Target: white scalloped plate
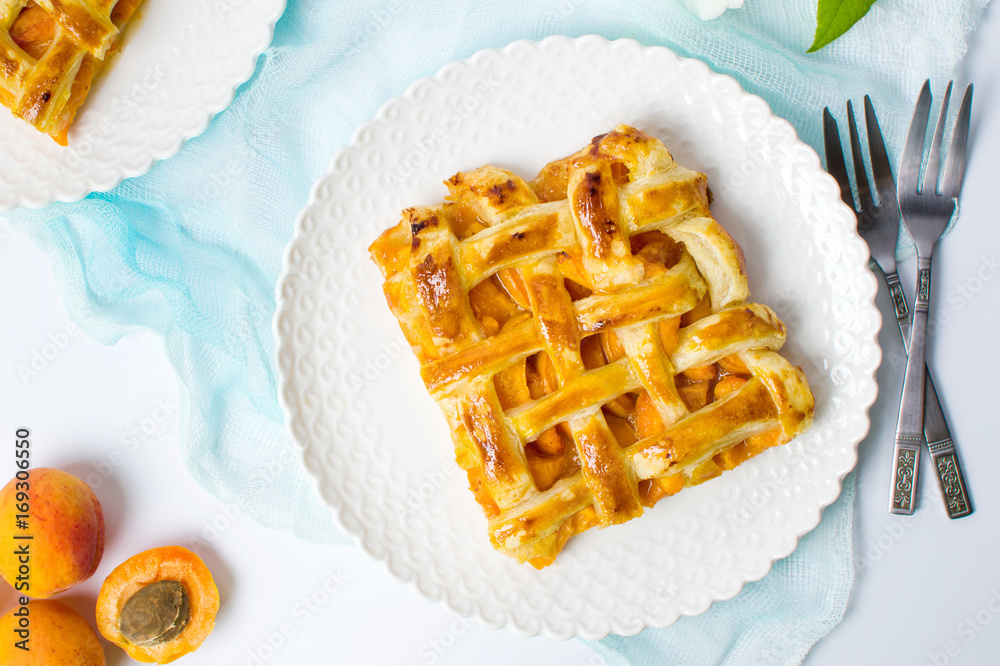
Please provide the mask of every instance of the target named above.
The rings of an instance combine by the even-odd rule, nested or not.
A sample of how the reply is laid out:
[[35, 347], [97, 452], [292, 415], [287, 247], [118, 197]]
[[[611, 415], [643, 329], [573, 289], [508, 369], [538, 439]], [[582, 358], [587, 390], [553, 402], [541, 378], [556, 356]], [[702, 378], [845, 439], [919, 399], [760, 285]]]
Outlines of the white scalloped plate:
[[[699, 61], [678, 58], [667, 49], [590, 36], [578, 39], [556, 37], [484, 51], [415, 83], [360, 129], [316, 184], [286, 253], [275, 319], [282, 402], [307, 467], [341, 523], [362, 548], [423, 595], [492, 626], [506, 626], [523, 633], [600, 638], [611, 632], [629, 635], [705, 611], [713, 601], [728, 599], [794, 549], [799, 538], [818, 524], [822, 509], [838, 496], [844, 475], [853, 468], [877, 388], [873, 377], [881, 356], [875, 337], [882, 321], [872, 302], [876, 288], [851, 211], [840, 202], [838, 188], [787, 122], [773, 116], [762, 99], [746, 94], [732, 78], [715, 74]], [[621, 121], [661, 137], [680, 163], [707, 173], [714, 196], [713, 213], [745, 249], [753, 299], [771, 305], [789, 326], [784, 355], [805, 368], [818, 402], [813, 430], [786, 446], [772, 449], [714, 480], [666, 500], [635, 521], [573, 538], [554, 565], [539, 571], [492, 551], [483, 518], [455, 464], [445, 421], [421, 384], [416, 363], [381, 295], [381, 276], [366, 254], [367, 245], [409, 205], [440, 202], [446, 191], [441, 181], [457, 171], [492, 162], [531, 178], [546, 161], [571, 153]]]
[[274, 25], [285, 9], [285, 0], [147, 0], [140, 8], [140, 19], [127, 30], [124, 47], [95, 85], [69, 132], [69, 147], [61, 147], [0, 107], [0, 212], [20, 206], [42, 207], [57, 201], [77, 201], [92, 192], [110, 190], [127, 178], [145, 174], [156, 161], [176, 155], [185, 141], [204, 132], [213, 116], [230, 105], [237, 88], [253, 74], [257, 58], [271, 42]]

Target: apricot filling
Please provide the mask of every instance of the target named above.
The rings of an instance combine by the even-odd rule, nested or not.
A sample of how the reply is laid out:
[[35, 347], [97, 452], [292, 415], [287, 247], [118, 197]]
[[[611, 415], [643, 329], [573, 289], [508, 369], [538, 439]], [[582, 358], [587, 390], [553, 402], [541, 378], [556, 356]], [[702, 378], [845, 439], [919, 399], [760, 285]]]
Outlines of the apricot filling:
[[104, 637], [125, 650], [132, 658], [143, 662], [168, 663], [197, 649], [213, 629], [219, 602], [218, 591], [209, 569], [196, 554], [182, 547], [170, 546], [146, 551], [134, 556], [116, 568], [103, 583], [97, 602], [98, 628]]

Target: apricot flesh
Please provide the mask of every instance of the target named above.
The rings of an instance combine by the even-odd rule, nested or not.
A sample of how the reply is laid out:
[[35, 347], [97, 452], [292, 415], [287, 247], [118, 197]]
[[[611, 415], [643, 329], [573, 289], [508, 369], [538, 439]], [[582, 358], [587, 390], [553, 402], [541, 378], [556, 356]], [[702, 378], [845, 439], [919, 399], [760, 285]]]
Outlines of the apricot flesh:
[[197, 649], [213, 629], [219, 602], [218, 591], [210, 571], [196, 554], [183, 547], [167, 546], [139, 553], [115, 568], [103, 583], [97, 602], [97, 622], [100, 633], [108, 640], [116, 644], [138, 661], [165, 664]]
[[86, 483], [69, 473], [54, 468], [36, 468], [28, 471], [27, 479], [13, 478], [0, 492], [0, 575], [21, 594], [34, 598], [46, 598], [72, 587], [89, 578], [96, 570], [103, 554], [105, 535], [103, 512], [99, 501]]
[[[87, 621], [73, 609], [60, 600], [33, 600], [25, 606], [15, 606], [0, 618], [0, 662], [6, 666], [105, 666], [106, 662], [102, 646], [96, 634]], [[17, 642], [22, 640], [17, 630], [26, 631], [28, 651], [17, 647]], [[23, 612], [23, 608], [27, 608], [27, 616], [14, 614]], [[22, 619], [27, 617], [27, 629]]]

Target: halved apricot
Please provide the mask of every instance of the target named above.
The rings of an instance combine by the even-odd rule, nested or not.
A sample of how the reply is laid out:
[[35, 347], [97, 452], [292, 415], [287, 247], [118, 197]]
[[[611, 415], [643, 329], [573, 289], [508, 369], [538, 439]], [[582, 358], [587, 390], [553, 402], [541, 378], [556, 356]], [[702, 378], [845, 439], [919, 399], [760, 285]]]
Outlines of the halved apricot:
[[647, 392], [643, 389], [639, 393], [636, 401], [635, 424], [636, 431], [639, 438], [645, 438], [662, 432], [664, 428], [663, 422], [654, 402]]
[[715, 384], [713, 391], [714, 397], [717, 401], [732, 392], [740, 389], [747, 380], [735, 375], [727, 375]]
[[104, 637], [122, 648], [137, 661], [165, 664], [197, 649], [212, 631], [219, 604], [218, 591], [210, 571], [196, 554], [183, 547], [169, 546], [152, 549], [135, 555], [113, 570], [102, 586], [97, 603], [98, 628]]
[[675, 351], [678, 342], [679, 334], [679, 328], [681, 320], [680, 316], [659, 320], [658, 329], [664, 352], [669, 355]]
[[709, 401], [709, 393], [710, 381], [698, 381], [678, 387], [678, 392], [682, 400], [690, 411], [695, 412], [705, 407]]
[[689, 368], [680, 373], [690, 380], [695, 382], [702, 381], [710, 381], [716, 377], [716, 368], [714, 364], [708, 364]]

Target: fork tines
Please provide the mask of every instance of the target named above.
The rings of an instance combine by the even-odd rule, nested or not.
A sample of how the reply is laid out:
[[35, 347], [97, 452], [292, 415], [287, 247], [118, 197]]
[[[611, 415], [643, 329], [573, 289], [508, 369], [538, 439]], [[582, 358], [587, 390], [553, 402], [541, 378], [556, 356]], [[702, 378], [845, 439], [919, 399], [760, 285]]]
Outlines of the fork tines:
[[929, 80], [921, 90], [907, 138], [899, 178], [901, 191], [906, 192], [922, 193], [929, 188], [931, 192], [939, 193], [947, 200], [958, 198], [964, 176], [973, 90], [973, 85], [969, 84], [966, 89], [955, 124], [943, 178], [939, 177], [940, 156], [953, 86], [953, 82], [949, 82], [942, 104], [930, 151], [927, 156], [924, 181], [922, 186], [919, 179], [922, 162], [922, 156], [932, 102]]

